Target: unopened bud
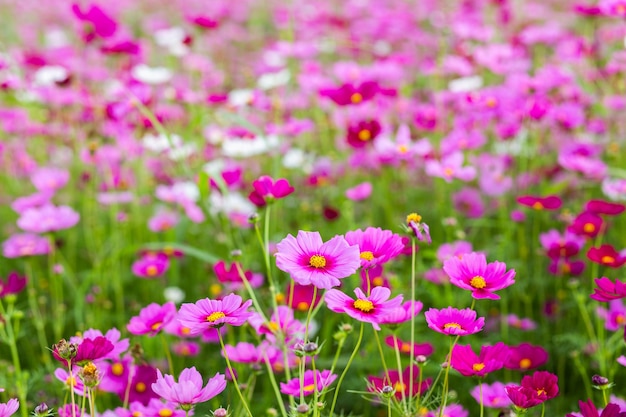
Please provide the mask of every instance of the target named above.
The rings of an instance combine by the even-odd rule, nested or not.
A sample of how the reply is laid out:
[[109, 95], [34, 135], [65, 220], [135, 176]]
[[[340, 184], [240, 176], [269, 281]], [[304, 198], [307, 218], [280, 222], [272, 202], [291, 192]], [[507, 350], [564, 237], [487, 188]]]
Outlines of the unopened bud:
[[213, 411], [213, 416], [216, 417], [227, 417], [228, 415], [228, 411], [225, 409], [220, 407], [220, 408], [217, 409]]
[[77, 352], [77, 345], [74, 343], [68, 343], [65, 339], [61, 339], [58, 343], [53, 345], [53, 350], [62, 358], [66, 360], [70, 360], [76, 356]]
[[42, 403], [35, 407], [35, 408], [33, 412], [33, 416], [38, 417], [45, 417], [52, 416], [52, 410], [48, 407], [46, 403]]
[[297, 413], [300, 414], [308, 414], [309, 410], [309, 406], [308, 405], [303, 403], [304, 404], [299, 404], [296, 408]]
[[389, 398], [394, 395], [395, 391], [395, 390], [392, 386], [388, 385], [385, 385], [381, 390], [382, 395], [387, 398]]
[[318, 345], [314, 342], [307, 342], [309, 343], [305, 343], [302, 347], [302, 351], [306, 354], [311, 356], [316, 354], [318, 350]]

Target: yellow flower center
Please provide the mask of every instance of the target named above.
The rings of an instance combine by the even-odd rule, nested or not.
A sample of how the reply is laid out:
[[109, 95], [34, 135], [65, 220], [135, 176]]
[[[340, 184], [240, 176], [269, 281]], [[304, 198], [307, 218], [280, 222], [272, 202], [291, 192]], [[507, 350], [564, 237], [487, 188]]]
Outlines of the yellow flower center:
[[605, 264], [610, 264], [614, 262], [615, 262], [615, 258], [611, 256], [607, 255], [603, 256], [602, 255], [601, 262]]
[[280, 325], [277, 323], [273, 321], [268, 323], [268, 328], [273, 332], [277, 332], [279, 329], [280, 331]]
[[487, 284], [485, 280], [482, 276], [478, 275], [472, 278], [469, 283], [472, 287], [477, 289], [481, 289], [485, 288]]
[[538, 201], [534, 203], [533, 202], [532, 208], [536, 210], [542, 210], [544, 207], [542, 203]]
[[585, 223], [583, 227], [583, 231], [586, 233], [593, 233], [596, 229], [595, 225], [591, 223]]
[[226, 317], [225, 313], [221, 312], [222, 311], [212, 312], [209, 316], [207, 316], [205, 320], [208, 322], [214, 322], [222, 318]]
[[445, 176], [450, 177], [454, 174], [454, 169], [453, 169], [449, 167], [445, 167], [443, 171]]
[[350, 100], [353, 104], [357, 104], [361, 102], [363, 99], [362, 95], [360, 93], [356, 92], [351, 95]]
[[358, 139], [362, 141], [367, 141], [371, 139], [372, 137], [371, 132], [367, 129], [363, 129], [359, 131], [358, 135]]
[[170, 417], [173, 415], [173, 411], [169, 409], [160, 409], [158, 413], [159, 417]]
[[532, 363], [532, 361], [531, 360], [527, 358], [522, 358], [519, 363], [519, 367], [522, 369], [528, 369], [531, 367]]
[[153, 276], [157, 275], [158, 271], [157, 267], [153, 265], [151, 265], [146, 268], [146, 274], [149, 276]]
[[326, 265], [326, 260], [324, 256], [320, 255], [313, 255], [312, 257], [311, 255], [309, 262], [309, 266], [316, 268], [324, 268]]
[[135, 386], [135, 391], [139, 392], [137, 393], [142, 393], [146, 391], [147, 388], [145, 383], [141, 382], [138, 382]]
[[406, 221], [407, 223], [411, 223], [412, 222], [417, 223], [421, 222], [422, 218], [423, 217], [416, 213], [412, 213], [407, 216]]
[[300, 301], [296, 306], [297, 310], [302, 311], [307, 311], [309, 307], [309, 303], [308, 303], [304, 301]]
[[190, 329], [187, 327], [181, 327], [180, 332], [183, 335], [187, 335], [191, 333], [191, 329]]
[[124, 372], [124, 366], [123, 364], [118, 362], [119, 363], [114, 363], [111, 368], [111, 372], [116, 376], [121, 376]]
[[406, 389], [406, 385], [400, 382], [396, 382], [394, 385], [394, 390], [398, 392], [404, 392]]
[[367, 313], [373, 310], [374, 306], [372, 302], [368, 300], [358, 299], [353, 303], [353, 307], [363, 312]]
[[494, 97], [488, 97], [486, 101], [486, 105], [490, 108], [495, 108], [498, 102], [496, 98]]
[[210, 284], [209, 291], [213, 296], [217, 296], [222, 292], [222, 288], [220, 284], [215, 283], [211, 285]]
[[160, 329], [160, 327], [164, 324], [161, 322], [156, 322], [151, 326], [151, 330], [154, 331], [156, 331]]
[[485, 368], [485, 364], [483, 363], [476, 363], [472, 365], [472, 369], [476, 372], [478, 372]]
[[132, 417], [142, 417], [143, 415], [144, 414], [139, 411], [135, 411], [132, 413]]
[[377, 277], [372, 280], [372, 282], [373, 286], [377, 287], [382, 286], [384, 282], [382, 278], [383, 277]]
[[538, 392], [536, 393], [540, 396], [543, 395], [547, 395], [547, 393], [544, 389], [540, 388], [539, 388], [535, 390]]
[[65, 381], [65, 384], [71, 387], [73, 387], [76, 383], [76, 381], [74, 377], [67, 377]]
[[462, 328], [461, 325], [455, 322], [451, 322], [443, 325], [443, 329], [447, 329], [451, 328], [460, 329]]
[[277, 303], [280, 304], [284, 303], [285, 299], [285, 295], [282, 293], [277, 293], [275, 297]]
[[401, 348], [400, 346], [400, 351], [404, 353], [409, 353], [411, 351], [411, 347], [409, 343], [402, 343]]
[[310, 385], [305, 385], [303, 388], [303, 389], [305, 392], [308, 391], [313, 391], [315, 388], [315, 384], [308, 384]]
[[364, 251], [360, 253], [360, 258], [367, 261], [370, 261], [374, 259], [374, 256], [372, 252], [370, 251]]
[[398, 148], [398, 153], [399, 151], [402, 155], [403, 154], [407, 153], [409, 149], [408, 148], [406, 145], [399, 145]]

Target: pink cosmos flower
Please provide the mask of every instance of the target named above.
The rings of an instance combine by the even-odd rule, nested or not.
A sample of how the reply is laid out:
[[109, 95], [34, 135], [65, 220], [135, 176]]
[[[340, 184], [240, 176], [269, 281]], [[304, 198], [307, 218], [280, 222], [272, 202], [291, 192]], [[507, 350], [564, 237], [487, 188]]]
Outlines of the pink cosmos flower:
[[517, 200], [519, 204], [533, 208], [535, 210], [556, 210], [560, 208], [562, 204], [562, 200], [557, 196], [553, 196], [553, 195], [545, 197], [533, 196], [528, 195], [526, 196], [518, 197]]
[[540, 404], [546, 400], [540, 397], [535, 390], [521, 386], [515, 385], [505, 385], [505, 391], [513, 406], [519, 409], [526, 409], [531, 408]]
[[42, 193], [48, 193], [53, 192], [65, 186], [69, 179], [69, 173], [67, 170], [53, 167], [41, 167], [31, 174], [31, 180], [36, 189]]
[[327, 97], [329, 98], [339, 105], [343, 106], [355, 104], [355, 106], [371, 99], [379, 92], [380, 88], [377, 82], [373, 81], [366, 81], [356, 86], [349, 83], [336, 88], [324, 88], [319, 91], [320, 96]]
[[349, 125], [346, 139], [349, 145], [357, 149], [362, 148], [372, 143], [373, 140], [381, 133], [382, 129], [380, 124], [377, 120], [373, 119], [371, 120], [364, 120]]
[[78, 223], [80, 217], [78, 213], [68, 206], [56, 206], [48, 204], [41, 207], [28, 209], [23, 212], [17, 222], [18, 227], [27, 232], [36, 233], [44, 233], [66, 229], [72, 227]]
[[[622, 412], [620, 407], [618, 404], [612, 403], [607, 404], [600, 414], [600, 412], [590, 398], [586, 402], [582, 401], [583, 400], [579, 401], [579, 407], [581, 414], [574, 413], [570, 413], [566, 414], [566, 417], [580, 417], [578, 416], [587, 417], [626, 417], [626, 412]], [[624, 6], [626, 10], [626, 3]]]
[[7, 403], [0, 403], [0, 417], [9, 417], [11, 416], [18, 410], [19, 406], [19, 402], [17, 399], [13, 398], [9, 399]]
[[484, 298], [497, 300], [501, 298], [492, 292], [506, 288], [514, 283], [515, 271], [513, 270], [506, 271], [506, 264], [497, 261], [487, 264], [485, 254], [475, 252], [465, 255], [460, 259], [456, 257], [451, 258], [444, 262], [443, 268], [450, 278], [450, 282], [460, 288], [472, 291], [472, 297], [476, 299], [484, 299]]
[[94, 339], [98, 337], [105, 337], [113, 345], [113, 349], [101, 359], [107, 359], [114, 360], [120, 357], [129, 347], [129, 339], [127, 338], [121, 339], [121, 332], [116, 328], [111, 328], [103, 334], [103, 332], [97, 329], [91, 329], [91, 328], [84, 331], [81, 336], [74, 336], [70, 338], [69, 342], [80, 344], [84, 338]]
[[621, 282], [619, 279], [616, 279], [614, 283], [607, 277], [601, 277], [594, 280], [598, 288], [594, 288], [594, 293], [590, 295], [590, 299], [591, 298], [598, 301], [605, 302], [626, 297], [626, 283]]
[[476, 312], [468, 308], [461, 310], [452, 307], [439, 310], [431, 308], [424, 314], [429, 327], [437, 332], [448, 335], [467, 335], [474, 334], [482, 330], [484, 326], [484, 317], [477, 318]]
[[420, 344], [416, 343], [412, 344], [409, 342], [401, 340], [395, 336], [392, 335], [385, 338], [385, 344], [390, 347], [397, 350], [401, 353], [409, 355], [412, 354], [414, 358], [419, 355], [428, 356], [433, 353], [433, 346], [429, 343], [422, 343]]
[[618, 203], [613, 203], [601, 200], [589, 200], [585, 205], [585, 210], [593, 213], [600, 214], [615, 216], [620, 214], [626, 210], [626, 206], [622, 204]]
[[2, 244], [3, 250], [3, 255], [7, 258], [16, 258], [24, 256], [31, 256], [48, 254], [50, 250], [49, 242], [46, 238], [36, 234], [26, 233], [12, 235]]
[[492, 346], [482, 346], [479, 356], [474, 353], [470, 345], [455, 345], [453, 348], [450, 363], [451, 367], [465, 376], [472, 376], [483, 377], [489, 373], [502, 369], [505, 361], [509, 355], [508, 348], [504, 343], [500, 342]]
[[425, 241], [430, 244], [432, 241], [430, 234], [429, 226], [426, 223], [422, 222], [422, 216], [416, 213], [411, 213], [406, 217], [407, 231], [412, 231], [417, 239], [417, 240], [421, 241]]
[[340, 280], [354, 274], [360, 265], [360, 252], [357, 245], [350, 246], [343, 236], [336, 236], [327, 242], [323, 242], [319, 232], [311, 232], [299, 231], [296, 239], [291, 234], [277, 244], [276, 264], [279, 269], [290, 274], [293, 280], [302, 285], [312, 284], [321, 289], [328, 289], [340, 285]]
[[152, 384], [152, 390], [162, 398], [166, 400], [177, 404], [184, 410], [189, 410], [196, 404], [207, 401], [219, 394], [226, 388], [226, 380], [224, 375], [217, 373], [211, 378], [203, 388], [203, 382], [201, 374], [193, 367], [183, 369], [179, 377], [178, 382], [175, 382], [173, 377], [167, 374], [163, 376], [157, 368], [157, 378], [156, 382]]
[[268, 340], [276, 341], [276, 335], [281, 335], [280, 337], [284, 339], [287, 344], [294, 340], [301, 338], [305, 332], [305, 325], [294, 318], [294, 311], [289, 306], [278, 306], [277, 310], [273, 312], [268, 322], [264, 322], [263, 317], [258, 313], [254, 313], [248, 320], [250, 324], [258, 334], [264, 334], [268, 336]]
[[[258, 346], [245, 342], [240, 342], [235, 346], [229, 345], [225, 345], [226, 354], [231, 362], [250, 364], [255, 370], [260, 370], [265, 362], [266, 360], [272, 362], [280, 356], [282, 356], [282, 352], [278, 348], [265, 341]], [[222, 352], [222, 356], [224, 356], [224, 352]]]
[[[94, 338], [84, 338], [76, 347], [76, 355], [70, 359], [70, 363], [73, 364], [82, 365], [87, 362], [92, 362], [106, 357], [114, 348], [113, 344], [105, 336], [98, 336]], [[67, 366], [68, 366], [68, 360], [61, 357], [58, 350], [58, 345], [54, 345], [52, 353], [55, 359]]]
[[372, 190], [373, 188], [371, 182], [364, 182], [346, 190], [345, 194], [348, 199], [355, 201], [360, 201], [365, 200], [371, 196]]
[[[500, 409], [512, 405], [511, 401], [508, 397], [505, 390], [505, 385], [501, 382], [495, 382], [492, 384], [482, 384], [482, 402], [485, 408], [496, 408]], [[481, 388], [477, 386], [470, 391], [472, 396], [479, 404], [481, 401], [480, 394]]]
[[380, 324], [398, 325], [408, 321], [413, 317], [418, 315], [421, 311], [423, 307], [423, 303], [420, 301], [410, 301], [405, 302], [401, 305], [387, 312], [381, 319]]
[[145, 405], [147, 405], [151, 399], [159, 397], [152, 389], [152, 385], [157, 379], [157, 370], [153, 366], [147, 365], [135, 365], [132, 370], [132, 378], [130, 382], [130, 387], [128, 387], [128, 380], [126, 380], [123, 391], [117, 393], [121, 400], [125, 399], [126, 392], [128, 392], [128, 401], [131, 403], [135, 401], [138, 401]]
[[167, 255], [162, 253], [154, 253], [150, 252], [145, 254], [139, 259], [134, 262], [131, 268], [133, 274], [141, 278], [155, 278], [164, 274], [169, 268], [170, 261]]
[[179, 220], [178, 214], [172, 211], [166, 210], [160, 210], [153, 216], [149, 219], [148, 223], [148, 227], [151, 231], [156, 232], [160, 232], [168, 230], [176, 226]]
[[[389, 370], [388, 375], [382, 377], [368, 376], [368, 391], [380, 393], [385, 386], [390, 386], [394, 388], [395, 392], [395, 398], [400, 400], [404, 397], [413, 397], [418, 394], [426, 392], [430, 387], [432, 383], [432, 378], [423, 379], [420, 384], [420, 374], [421, 370], [418, 365], [413, 365], [412, 369], [408, 365], [401, 373], [397, 370]], [[411, 374], [413, 377], [413, 384], [411, 383]], [[410, 391], [411, 385], [414, 390]]]
[[271, 203], [277, 199], [283, 198], [293, 193], [295, 189], [290, 184], [288, 180], [281, 178], [275, 181], [269, 176], [262, 176], [253, 182], [254, 189], [249, 196], [249, 200], [258, 207], [263, 207], [266, 205]]
[[86, 25], [86, 28], [84, 35], [85, 42], [89, 42], [97, 36], [104, 38], [110, 37], [117, 31], [117, 22], [109, 16], [99, 7], [97, 5], [91, 4], [87, 10], [83, 12], [78, 4], [72, 4], [72, 10], [76, 18], [88, 24], [88, 30]]
[[606, 266], [613, 268], [619, 268], [626, 263], [626, 256], [619, 252], [611, 245], [607, 244], [604, 244], [599, 247], [590, 247], [587, 253], [587, 257], [590, 261]]
[[544, 401], [555, 397], [559, 394], [558, 382], [558, 378], [556, 375], [546, 371], [536, 371], [531, 375], [527, 375], [522, 378], [521, 386], [535, 391], [538, 397]]
[[70, 378], [70, 374], [66, 368], [59, 368], [55, 369], [54, 374], [55, 378], [64, 384], [65, 384], [64, 389], [73, 389], [75, 394], [82, 396], [84, 393], [84, 385], [80, 378], [77, 375], [77, 367], [74, 367], [73, 375]]
[[178, 319], [181, 324], [189, 329], [191, 334], [199, 334], [209, 328], [220, 327], [225, 324], [236, 326], [242, 326], [251, 317], [253, 313], [246, 310], [251, 306], [252, 301], [248, 300], [242, 304], [242, 298], [235, 294], [229, 294], [221, 300], [202, 299], [195, 303], [183, 303], [179, 311]]
[[176, 305], [172, 302], [167, 302], [162, 306], [156, 303], [152, 303], [142, 309], [138, 315], [131, 318], [129, 323], [127, 326], [127, 330], [134, 335], [142, 335], [147, 334], [152, 337], [159, 333], [164, 327], [173, 320], [176, 315]]
[[454, 152], [442, 158], [441, 161], [431, 160], [427, 161], [425, 167], [426, 174], [432, 177], [438, 177], [443, 178], [446, 182], [451, 182], [453, 178], [457, 178], [463, 181], [470, 181], [474, 179], [476, 175], [476, 169], [472, 166], [463, 166], [464, 157], [462, 152]]
[[301, 383], [300, 378], [295, 378], [285, 383], [280, 382], [280, 391], [284, 394], [296, 397], [300, 395], [301, 389], [305, 397], [312, 394], [316, 391], [321, 392], [332, 384], [337, 377], [337, 375], [333, 374], [328, 370], [319, 371], [307, 370], [304, 374], [303, 386]]
[[364, 230], [359, 229], [354, 231], [350, 231], [345, 234], [345, 238], [349, 245], [358, 245], [360, 251], [361, 267], [366, 268], [385, 263], [401, 254], [404, 248], [404, 244], [400, 236], [388, 230], [384, 230], [380, 228], [369, 227]]
[[375, 330], [380, 330], [379, 324], [383, 317], [402, 303], [403, 296], [401, 295], [389, 300], [391, 292], [388, 288], [382, 287], [376, 287], [371, 291], [371, 295], [367, 297], [360, 288], [356, 288], [354, 291], [358, 299], [354, 300], [339, 290], [332, 289], [326, 292], [325, 299], [328, 308], [332, 311], [340, 313], [345, 313], [359, 321], [364, 322], [371, 323]]

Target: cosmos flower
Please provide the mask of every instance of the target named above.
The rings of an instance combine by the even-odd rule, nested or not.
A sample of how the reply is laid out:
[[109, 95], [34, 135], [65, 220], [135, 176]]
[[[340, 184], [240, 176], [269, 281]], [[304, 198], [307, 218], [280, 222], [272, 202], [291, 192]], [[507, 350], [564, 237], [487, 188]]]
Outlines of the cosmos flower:
[[[482, 402], [485, 408], [497, 408], [499, 409], [510, 406], [512, 404], [505, 391], [505, 384], [501, 382], [495, 382], [492, 384], [482, 384]], [[479, 403], [481, 402], [480, 393], [481, 388], [477, 386], [470, 391], [473, 398]]]
[[152, 390], [162, 398], [166, 400], [178, 404], [183, 410], [189, 410], [196, 404], [207, 401], [219, 394], [226, 388], [226, 380], [224, 375], [217, 373], [207, 383], [204, 387], [202, 377], [195, 367], [183, 369], [176, 383], [173, 376], [167, 374], [163, 375], [157, 368], [157, 378], [156, 382], [152, 384]]
[[601, 277], [594, 280], [597, 286], [594, 290], [594, 293], [590, 295], [591, 298], [597, 301], [605, 302], [626, 297], [626, 284], [617, 279], [613, 283], [609, 278], [605, 277]]
[[551, 195], [546, 197], [532, 196], [528, 195], [526, 196], [522, 196], [517, 198], [517, 202], [522, 205], [533, 208], [535, 210], [556, 210], [560, 208], [562, 204], [562, 200], [557, 196]]
[[[98, 336], [94, 338], [84, 338], [79, 344], [69, 344], [63, 340], [53, 346], [53, 357], [68, 367], [68, 359], [72, 365], [73, 364], [82, 365], [88, 362], [92, 362], [105, 357], [114, 349], [114, 345], [105, 336]], [[75, 354], [68, 356], [64, 354], [64, 347], [68, 347], [74, 350]]]
[[129, 323], [127, 326], [127, 330], [134, 335], [142, 335], [147, 334], [150, 336], [154, 336], [160, 332], [167, 324], [173, 320], [176, 315], [176, 305], [172, 302], [167, 302], [162, 306], [156, 303], [152, 303], [142, 309], [138, 315], [131, 318]]
[[492, 346], [482, 346], [478, 356], [474, 353], [470, 345], [455, 345], [452, 350], [450, 366], [465, 376], [472, 376], [483, 377], [489, 373], [502, 369], [505, 361], [509, 355], [508, 348], [504, 343], [500, 342]]
[[358, 230], [346, 232], [345, 238], [349, 245], [358, 245], [360, 252], [361, 267], [366, 268], [385, 263], [401, 254], [404, 248], [404, 245], [400, 236], [388, 230], [384, 230], [380, 228], [369, 227], [364, 230], [358, 229]]
[[325, 297], [326, 304], [331, 311], [341, 313], [345, 313], [359, 321], [364, 322], [371, 323], [375, 330], [380, 330], [379, 324], [384, 316], [397, 307], [402, 303], [403, 296], [401, 295], [389, 300], [391, 292], [388, 288], [382, 287], [376, 287], [371, 291], [371, 295], [367, 297], [360, 288], [356, 288], [354, 291], [358, 299], [354, 300], [339, 290], [332, 289], [326, 292]]
[[170, 263], [168, 256], [162, 253], [154, 253], [150, 252], [145, 254], [139, 259], [135, 261], [131, 267], [133, 274], [141, 278], [147, 278], [149, 279], [158, 277], [164, 274], [169, 268]]
[[484, 326], [484, 317], [477, 318], [475, 311], [468, 308], [461, 310], [452, 307], [449, 307], [439, 310], [431, 308], [424, 314], [429, 327], [437, 332], [448, 335], [461, 335], [461, 336], [473, 334], [481, 331]]
[[14, 234], [2, 243], [3, 255], [7, 258], [16, 258], [26, 256], [44, 255], [49, 253], [50, 249], [49, 240], [36, 234], [26, 233], [22, 233], [20, 234]]
[[350, 246], [343, 236], [336, 236], [327, 242], [323, 242], [320, 234], [316, 232], [299, 231], [297, 237], [289, 235], [277, 244], [276, 264], [279, 269], [290, 274], [293, 280], [302, 285], [312, 284], [321, 289], [328, 289], [340, 285], [340, 280], [354, 274], [360, 265], [360, 252], [357, 245]]
[[55, 206], [51, 204], [47, 204], [43, 206], [28, 209], [23, 212], [17, 222], [18, 227], [27, 232], [34, 233], [44, 233], [57, 231], [70, 228], [77, 224], [80, 218], [79, 214], [71, 208], [67, 206]]
[[599, 247], [590, 247], [587, 253], [587, 257], [590, 261], [606, 266], [613, 268], [618, 268], [626, 263], [626, 256], [619, 252], [611, 245], [607, 244], [604, 244]]
[[11, 416], [18, 410], [19, 406], [19, 402], [17, 399], [13, 398], [9, 399], [7, 403], [0, 403], [0, 417], [9, 417]]
[[251, 300], [242, 303], [242, 298], [235, 294], [229, 294], [221, 300], [202, 299], [194, 303], [183, 303], [179, 310], [178, 319], [181, 324], [190, 330], [190, 334], [199, 334], [209, 328], [220, 327], [225, 324], [233, 326], [240, 326], [244, 324], [253, 313], [246, 310], [253, 304]]
[[307, 370], [304, 374], [303, 381], [303, 385], [302, 385], [299, 377], [292, 379], [286, 383], [280, 383], [280, 391], [284, 394], [296, 397], [300, 395], [301, 390], [303, 391], [303, 395], [307, 396], [312, 394], [316, 391], [321, 392], [332, 384], [338, 375], [333, 374], [328, 370], [319, 371]]
[[10, 294], [17, 294], [21, 292], [25, 287], [28, 279], [24, 276], [20, 276], [17, 272], [10, 272], [5, 281], [0, 276], [0, 299]]
[[443, 268], [450, 278], [450, 282], [460, 288], [472, 291], [472, 297], [476, 299], [484, 299], [484, 298], [496, 300], [501, 298], [493, 292], [506, 288], [514, 283], [515, 271], [513, 270], [506, 271], [506, 264], [496, 261], [488, 264], [485, 255], [481, 253], [472, 253], [464, 255], [463, 258], [453, 257], [444, 262]]
[[391, 335], [385, 338], [385, 344], [391, 348], [399, 350], [399, 352], [407, 355], [412, 354], [414, 358], [419, 355], [428, 356], [433, 353], [433, 346], [429, 343], [417, 343], [411, 344], [410, 342], [401, 340], [395, 336]]
[[377, 120], [374, 119], [370, 120], [364, 120], [349, 125], [347, 132], [347, 143], [354, 148], [363, 148], [369, 144], [381, 133], [382, 129], [380, 124]]
[[[579, 401], [579, 407], [582, 417], [626, 417], [626, 412], [621, 412], [620, 406], [616, 404], [612, 403], [607, 404], [600, 414], [600, 412], [590, 398], [586, 401]], [[567, 413], [565, 417], [576, 417], [579, 415], [571, 413]]]
[[290, 184], [288, 180], [282, 178], [275, 180], [269, 176], [261, 176], [252, 183], [254, 190], [249, 195], [249, 200], [258, 207], [263, 207], [275, 201], [275, 200], [283, 198], [293, 193], [295, 189]]
[[[395, 397], [400, 401], [403, 397], [411, 397], [427, 391], [430, 387], [432, 383], [432, 378], [425, 379], [420, 382], [420, 374], [421, 368], [417, 365], [413, 365], [413, 369], [406, 367], [401, 373], [396, 370], [390, 369], [388, 373], [388, 379], [386, 374], [382, 377], [368, 376], [368, 391], [380, 393], [385, 386], [390, 386], [394, 388], [395, 392]], [[413, 376], [412, 392], [410, 392], [411, 373]]]

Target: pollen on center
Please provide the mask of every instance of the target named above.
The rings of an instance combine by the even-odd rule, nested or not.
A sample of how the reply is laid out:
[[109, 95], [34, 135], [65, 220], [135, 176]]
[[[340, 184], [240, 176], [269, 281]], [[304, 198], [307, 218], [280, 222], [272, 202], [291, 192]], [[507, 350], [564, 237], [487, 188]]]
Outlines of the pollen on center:
[[370, 251], [364, 251], [360, 253], [360, 258], [367, 261], [370, 261], [374, 259], [374, 256], [372, 252]]
[[614, 262], [615, 262], [615, 258], [611, 256], [607, 255], [601, 257], [601, 262], [605, 264], [610, 264]]
[[423, 217], [416, 213], [409, 213], [411, 214], [407, 215], [406, 222], [409, 223], [413, 222], [417, 223], [421, 222], [422, 218]]
[[361, 102], [363, 100], [363, 96], [360, 93], [356, 92], [351, 95], [350, 99], [353, 104], [357, 104]]
[[314, 384], [311, 384], [303, 386], [303, 391], [313, 391], [315, 389], [315, 385]]
[[461, 325], [459, 323], [453, 322], [449, 322], [451, 323], [446, 323], [443, 325], [443, 329], [451, 329], [449, 328], [461, 329]]
[[583, 231], [586, 233], [591, 233], [595, 232], [596, 228], [594, 224], [592, 223], [585, 223], [583, 226]]
[[220, 311], [219, 311], [211, 313], [209, 316], [206, 317], [206, 321], [209, 322], [214, 322], [222, 318], [226, 317], [225, 313]]
[[354, 308], [363, 312], [367, 313], [371, 312], [374, 308], [374, 306], [372, 302], [368, 300], [358, 299], [354, 301], [353, 306]]
[[532, 362], [531, 360], [527, 358], [524, 358], [520, 360], [519, 365], [520, 368], [525, 370], [530, 368], [532, 364]]
[[157, 267], [153, 265], [149, 265], [146, 269], [146, 274], [149, 276], [153, 276], [157, 275], [158, 271]]
[[478, 289], [482, 289], [486, 287], [487, 286], [486, 281], [483, 276], [477, 275], [470, 279], [469, 284], [474, 288]]
[[309, 262], [309, 266], [316, 268], [323, 268], [325, 267], [327, 262], [325, 257], [321, 255], [313, 255], [312, 257], [311, 255]]
[[359, 131], [358, 136], [359, 140], [363, 141], [367, 141], [371, 139], [372, 137], [372, 136], [371, 132], [367, 129], [363, 129]]
[[114, 363], [111, 367], [111, 371], [113, 375], [117, 376], [121, 376], [124, 372], [124, 366], [122, 363], [116, 362], [118, 363]]
[[532, 204], [532, 208], [536, 210], [542, 210], [544, 207], [542, 203], [538, 201], [536, 201], [536, 202]]
[[161, 322], [156, 322], [151, 326], [151, 330], [154, 331], [156, 331], [160, 329], [160, 327], [164, 324]]
[[476, 372], [478, 372], [485, 368], [485, 364], [483, 363], [476, 363], [472, 365], [472, 369]]

